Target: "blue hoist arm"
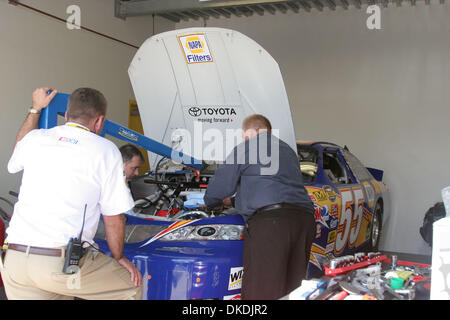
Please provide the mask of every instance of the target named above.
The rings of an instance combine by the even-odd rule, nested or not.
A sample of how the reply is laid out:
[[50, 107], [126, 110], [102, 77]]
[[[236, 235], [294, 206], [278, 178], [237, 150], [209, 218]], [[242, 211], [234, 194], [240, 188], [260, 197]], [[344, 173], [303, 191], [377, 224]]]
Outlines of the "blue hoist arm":
[[[198, 160], [175, 150], [165, 145], [128, 128], [106, 119], [104, 125], [101, 135], [103, 137], [107, 134], [119, 139], [143, 148], [149, 151], [170, 159], [177, 158], [177, 160], [182, 159], [181, 163], [195, 169], [201, 169], [203, 162]], [[66, 111], [68, 101], [70, 94], [58, 93], [53, 99], [47, 108], [43, 109], [39, 121], [39, 128], [47, 129], [57, 126], [58, 120], [58, 116], [64, 116]]]

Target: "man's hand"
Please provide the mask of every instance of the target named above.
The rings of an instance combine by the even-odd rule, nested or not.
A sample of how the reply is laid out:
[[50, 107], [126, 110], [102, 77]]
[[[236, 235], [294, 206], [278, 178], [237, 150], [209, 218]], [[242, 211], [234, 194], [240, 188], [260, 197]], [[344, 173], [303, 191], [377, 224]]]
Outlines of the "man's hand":
[[[43, 88], [38, 88], [33, 92], [32, 99], [32, 108], [36, 110], [40, 111], [48, 106], [57, 93], [57, 90], [53, 90], [52, 88], [48, 87], [41, 87]], [[48, 91], [51, 91], [51, 93], [47, 94]]]
[[118, 215], [108, 216], [103, 215], [103, 218], [105, 229], [107, 243], [109, 247], [111, 252], [111, 256], [122, 266], [129, 272], [131, 276], [131, 280], [136, 286], [140, 286], [142, 283], [142, 276], [139, 271], [134, 265], [134, 264], [124, 257], [123, 252], [124, 239], [125, 231], [125, 218], [123, 214]]
[[[58, 91], [52, 89], [48, 87], [37, 88], [33, 93], [32, 98], [32, 108], [38, 111], [40, 111], [48, 106], [48, 105], [54, 97]], [[27, 117], [19, 130], [15, 143], [16, 144], [21, 140], [31, 131], [38, 128], [39, 119], [41, 114], [32, 113], [28, 113]], [[53, 91], [49, 94], [46, 93], [51, 90]]]
[[231, 198], [225, 198], [222, 202], [224, 205], [228, 207], [232, 207], [233, 205], [232, 200], [231, 202]]
[[223, 204], [220, 204], [215, 207], [211, 208], [212, 207], [206, 207], [208, 206], [204, 205], [201, 207], [203, 211], [204, 211], [209, 214], [215, 214], [215, 213], [223, 211], [224, 207]]
[[122, 257], [121, 259], [117, 260], [119, 264], [125, 268], [128, 272], [130, 272], [131, 277], [131, 281], [133, 282], [135, 286], [141, 286], [142, 284], [142, 276], [140, 272], [135, 266], [135, 265], [126, 258]]

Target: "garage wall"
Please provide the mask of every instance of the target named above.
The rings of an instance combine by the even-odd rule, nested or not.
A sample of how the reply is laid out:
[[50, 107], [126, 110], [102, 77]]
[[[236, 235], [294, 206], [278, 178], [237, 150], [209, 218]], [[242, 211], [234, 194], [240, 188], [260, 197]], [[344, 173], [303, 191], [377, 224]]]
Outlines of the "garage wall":
[[[384, 230], [381, 247], [385, 250], [421, 254], [432, 254], [419, 233], [425, 211], [436, 202], [441, 201], [440, 190], [450, 184], [449, 158], [450, 120], [450, 6], [447, 1], [443, 6], [436, 0], [432, 0], [430, 7], [418, 0], [416, 7], [405, 3], [401, 8], [391, 4], [388, 9], [381, 9], [381, 30], [370, 30], [366, 28], [367, 12], [351, 7], [346, 11], [338, 7], [334, 13], [326, 8], [320, 13], [314, 9], [309, 13], [305, 12], [257, 16], [247, 18], [211, 19], [206, 22], [208, 27], [224, 27], [237, 30], [254, 39], [270, 52], [279, 63], [284, 79], [291, 106], [297, 139], [309, 141], [330, 141], [347, 146], [368, 166], [385, 170], [385, 181], [390, 188], [392, 197], [391, 216]], [[176, 28], [203, 26], [203, 21], [177, 23]]]
[[[1, 112], [0, 123], [0, 180], [0, 196], [6, 196], [9, 190], [18, 191], [21, 174], [9, 175], [6, 169], [7, 163], [12, 152], [15, 138], [31, 104], [31, 94], [35, 88], [46, 85], [56, 88], [60, 92], [70, 93], [78, 87], [87, 86], [96, 88], [104, 93], [109, 103], [108, 118], [119, 123], [126, 125], [128, 121], [128, 100], [135, 97], [126, 71], [135, 53], [136, 49], [82, 30], [68, 30], [66, 24], [17, 6], [10, 5], [7, 0], [0, 0], [0, 108]], [[152, 34], [153, 30], [152, 16], [123, 19], [114, 18], [114, 0], [84, 0], [80, 1], [68, 0], [35, 0], [21, 2], [65, 19], [70, 16], [65, 12], [69, 5], [78, 5], [81, 10], [81, 25], [138, 46]], [[173, 28], [174, 24], [162, 18], [155, 18], [155, 34]]]

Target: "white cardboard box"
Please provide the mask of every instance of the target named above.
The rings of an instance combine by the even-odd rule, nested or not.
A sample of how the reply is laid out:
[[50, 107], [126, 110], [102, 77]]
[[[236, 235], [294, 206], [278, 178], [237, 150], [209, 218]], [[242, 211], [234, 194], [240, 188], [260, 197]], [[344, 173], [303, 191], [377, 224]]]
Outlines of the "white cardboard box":
[[430, 299], [435, 300], [450, 300], [450, 217], [445, 217], [433, 223], [433, 238], [432, 261], [431, 288]]

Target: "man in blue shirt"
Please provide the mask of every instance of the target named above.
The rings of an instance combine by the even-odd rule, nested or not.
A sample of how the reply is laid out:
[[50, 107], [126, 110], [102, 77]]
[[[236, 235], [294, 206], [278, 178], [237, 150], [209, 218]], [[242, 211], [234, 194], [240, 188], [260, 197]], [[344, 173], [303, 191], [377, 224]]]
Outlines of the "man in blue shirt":
[[306, 275], [310, 252], [315, 233], [314, 207], [303, 184], [297, 154], [289, 145], [271, 134], [272, 129], [269, 120], [261, 115], [253, 115], [246, 118], [243, 123], [243, 142], [234, 149], [227, 158], [224, 164], [217, 169], [214, 176], [210, 181], [204, 198], [207, 207], [211, 208], [221, 204], [234, 194], [234, 206], [243, 217], [247, 226], [244, 233], [244, 247], [243, 260], [244, 272], [242, 294], [242, 299], [279, 299], [298, 287]]

